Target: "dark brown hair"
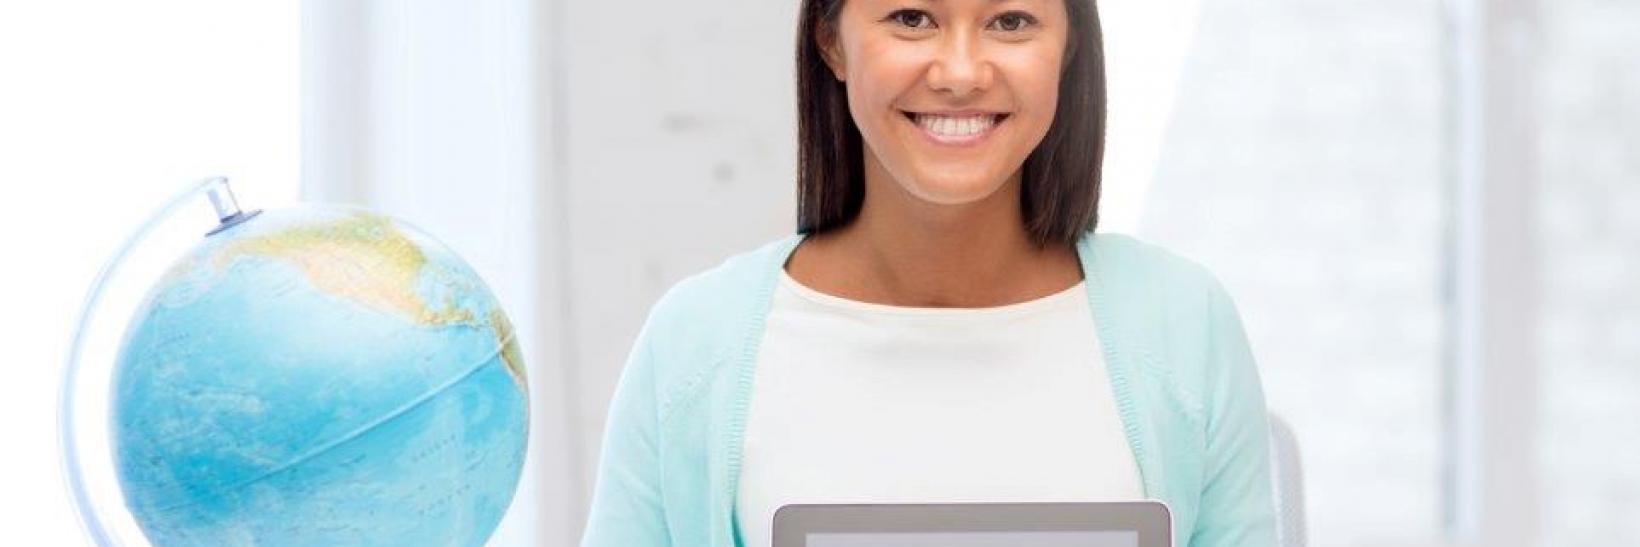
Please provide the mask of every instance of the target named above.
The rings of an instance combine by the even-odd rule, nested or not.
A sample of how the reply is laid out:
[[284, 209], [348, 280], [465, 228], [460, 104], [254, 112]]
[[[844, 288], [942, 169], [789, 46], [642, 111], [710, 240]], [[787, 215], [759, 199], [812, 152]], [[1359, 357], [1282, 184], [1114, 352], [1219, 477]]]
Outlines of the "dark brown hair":
[[[1106, 115], [1106, 90], [1102, 35], [1095, 0], [1064, 0], [1069, 22], [1064, 68], [1061, 74], [1056, 114], [1047, 134], [1023, 163], [1020, 208], [1030, 236], [1037, 245], [1073, 244], [1083, 232], [1093, 230], [1097, 223]], [[797, 48], [798, 128], [798, 232], [820, 233], [848, 224], [859, 214], [864, 198], [864, 153], [861, 135], [850, 117], [844, 83], [836, 79], [826, 63], [817, 38], [833, 39], [843, 0], [804, 0], [801, 9]]]

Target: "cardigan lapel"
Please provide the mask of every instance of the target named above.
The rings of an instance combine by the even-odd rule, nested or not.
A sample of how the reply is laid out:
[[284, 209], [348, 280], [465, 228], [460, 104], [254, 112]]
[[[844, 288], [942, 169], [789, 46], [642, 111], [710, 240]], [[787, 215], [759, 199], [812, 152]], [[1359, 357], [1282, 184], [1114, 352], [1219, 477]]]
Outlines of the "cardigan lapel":
[[1092, 231], [1088, 231], [1078, 240], [1077, 248], [1085, 279], [1085, 287], [1093, 313], [1106, 367], [1123, 430], [1134, 456], [1145, 495], [1158, 500], [1164, 496], [1161, 466], [1154, 450], [1155, 438], [1149, 417], [1144, 414], [1146, 406], [1135, 399], [1145, 393], [1137, 383], [1143, 381], [1136, 368], [1133, 358], [1136, 348], [1131, 347], [1132, 340], [1125, 335], [1128, 318], [1113, 307], [1109, 295], [1116, 289], [1111, 261], [1101, 255], [1098, 244], [1104, 238]]
[[722, 441], [711, 459], [714, 488], [711, 494], [713, 529], [712, 546], [717, 547], [739, 547], [734, 519], [734, 503], [737, 497], [746, 419], [758, 354], [775, 288], [786, 261], [805, 236], [801, 234], [794, 234], [768, 247], [758, 259], [756, 277], [748, 281], [757, 294], [750, 302], [751, 309], [743, 310], [746, 317], [738, 343], [739, 347], [728, 353], [733, 365], [724, 369], [731, 377], [733, 393], [728, 405], [715, 413], [714, 428], [726, 433], [718, 437]]

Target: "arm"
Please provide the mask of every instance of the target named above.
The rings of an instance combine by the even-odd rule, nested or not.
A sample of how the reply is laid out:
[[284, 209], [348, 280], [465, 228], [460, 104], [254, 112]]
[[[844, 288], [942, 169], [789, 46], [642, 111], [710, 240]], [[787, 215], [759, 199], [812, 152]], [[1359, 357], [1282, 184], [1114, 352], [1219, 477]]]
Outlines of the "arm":
[[657, 547], [670, 545], [660, 490], [659, 436], [653, 358], [647, 324], [632, 348], [610, 405], [590, 513], [582, 541], [582, 547]]
[[1206, 367], [1207, 413], [1204, 481], [1199, 514], [1190, 542], [1191, 547], [1264, 547], [1276, 545], [1276, 528], [1268, 452], [1269, 427], [1265, 402], [1258, 374], [1240, 318], [1231, 299], [1215, 279], [1209, 286], [1209, 323]]

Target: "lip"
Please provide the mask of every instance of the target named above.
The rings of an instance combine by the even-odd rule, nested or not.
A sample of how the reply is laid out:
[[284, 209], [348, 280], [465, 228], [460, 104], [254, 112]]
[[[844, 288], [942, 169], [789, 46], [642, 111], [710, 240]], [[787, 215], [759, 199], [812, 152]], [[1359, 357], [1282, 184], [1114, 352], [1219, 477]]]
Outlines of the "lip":
[[[1011, 117], [1010, 113], [1005, 112], [982, 110], [939, 110], [917, 111], [900, 110], [901, 118], [932, 144], [950, 147], [969, 147], [976, 146], [984, 142], [993, 134]], [[934, 115], [948, 117], [970, 117], [988, 115], [997, 116], [996, 121], [984, 131], [970, 136], [955, 136], [941, 135], [931, 132], [916, 121], [916, 115]]]

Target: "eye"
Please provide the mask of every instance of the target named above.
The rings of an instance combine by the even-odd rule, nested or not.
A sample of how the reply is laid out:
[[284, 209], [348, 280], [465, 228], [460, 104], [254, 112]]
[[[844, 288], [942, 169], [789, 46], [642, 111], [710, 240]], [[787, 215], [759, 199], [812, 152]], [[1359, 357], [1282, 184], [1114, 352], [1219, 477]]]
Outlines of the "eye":
[[1018, 11], [1009, 11], [1001, 14], [995, 17], [991, 22], [990, 26], [999, 30], [1007, 32], [1012, 32], [1017, 31], [1029, 26], [1036, 24], [1036, 19], [1026, 13]]
[[925, 29], [933, 27], [933, 21], [931, 15], [925, 11], [914, 9], [901, 9], [890, 14], [885, 20], [913, 29]]

